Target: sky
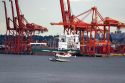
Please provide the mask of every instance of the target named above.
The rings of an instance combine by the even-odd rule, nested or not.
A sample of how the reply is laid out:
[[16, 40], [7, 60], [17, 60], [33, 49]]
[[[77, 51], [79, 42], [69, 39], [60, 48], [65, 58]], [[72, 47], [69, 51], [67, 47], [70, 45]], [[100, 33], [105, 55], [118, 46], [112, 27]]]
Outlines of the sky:
[[[58, 22], [62, 21], [61, 11], [60, 8], [60, 4], [59, 0], [19, 0], [19, 3], [22, 14], [24, 14], [25, 18], [31, 23], [35, 23], [43, 26], [48, 28], [49, 31], [46, 33], [41, 34], [44, 35], [55, 35], [62, 34], [63, 32], [63, 27], [61, 26], [53, 26], [49, 24], [52, 22]], [[103, 17], [110, 17], [120, 21], [124, 23], [125, 23], [125, 0], [70, 0], [71, 2], [71, 10], [74, 15], [77, 15], [86, 11], [90, 9], [91, 7], [96, 6]], [[6, 30], [5, 20], [4, 9], [3, 5], [2, 0], [0, 0], [0, 34], [5, 34]], [[8, 13], [11, 18], [12, 18], [10, 4], [9, 0], [5, 0], [7, 4]]]

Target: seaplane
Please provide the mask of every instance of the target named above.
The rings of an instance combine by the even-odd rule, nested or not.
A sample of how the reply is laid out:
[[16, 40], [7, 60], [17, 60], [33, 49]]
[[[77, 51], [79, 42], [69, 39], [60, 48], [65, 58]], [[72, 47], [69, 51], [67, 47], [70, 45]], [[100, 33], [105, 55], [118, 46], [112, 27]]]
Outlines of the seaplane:
[[58, 49], [56, 50], [43, 50], [41, 51], [48, 52], [53, 52], [54, 54], [54, 58], [49, 58], [50, 61], [56, 61], [63, 62], [67, 62], [71, 60], [67, 59], [67, 58], [71, 57], [75, 57], [73, 56], [76, 52], [77, 54], [80, 50], [80, 46], [79, 37], [78, 35], [59, 35]]
[[76, 52], [77, 51], [67, 50], [60, 50], [56, 51], [58, 50], [54, 51], [47, 50], [43, 50], [41, 51], [47, 52], [51, 52], [55, 55], [54, 56], [53, 58], [49, 58], [50, 61], [57, 62], [69, 62], [70, 61], [69, 58], [72, 57], [77, 57], [74, 55]]
[[49, 58], [50, 61], [54, 61], [55, 63], [55, 61], [62, 62], [67, 62], [71, 60], [65, 58], [67, 58], [72, 57], [71, 53], [61, 52], [57, 52], [59, 53], [56, 53], [54, 58]]

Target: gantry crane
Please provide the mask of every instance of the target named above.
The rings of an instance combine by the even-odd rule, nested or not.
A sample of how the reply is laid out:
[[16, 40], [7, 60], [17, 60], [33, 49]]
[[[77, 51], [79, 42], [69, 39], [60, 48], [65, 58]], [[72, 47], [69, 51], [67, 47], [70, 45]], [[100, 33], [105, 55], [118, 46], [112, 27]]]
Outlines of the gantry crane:
[[[125, 27], [125, 24], [115, 20], [108, 18], [109, 17], [103, 18], [102, 16], [99, 12], [96, 7], [93, 7], [87, 11], [75, 16], [76, 15], [71, 14], [70, 0], [67, 0], [67, 5], [66, 3], [67, 7], [66, 5], [65, 7], [64, 0], [60, 0], [60, 4], [62, 16], [62, 20], [64, 21], [57, 23], [50, 23], [53, 25], [63, 25], [64, 27], [64, 33], [66, 32], [68, 34], [79, 34], [80, 38], [80, 42], [81, 46], [80, 51], [81, 54], [94, 55], [101, 54], [102, 56], [102, 54], [106, 55], [110, 54], [110, 49], [111, 45], [110, 38], [110, 28], [113, 26], [117, 27], [119, 30], [121, 27]], [[88, 17], [90, 15], [91, 15], [90, 22], [86, 22], [84, 19]], [[97, 39], [97, 35], [99, 35], [100, 39]]]
[[[31, 48], [30, 43], [34, 41], [32, 41], [32, 36], [34, 35], [36, 31], [43, 32], [47, 32], [48, 30], [48, 29], [42, 26], [38, 25], [34, 23], [29, 23], [25, 18], [23, 14], [21, 14], [19, 5], [18, 0], [15, 0], [15, 4], [17, 16], [15, 17], [14, 7], [13, 5], [13, 1], [11, 0], [9, 0], [11, 4], [12, 14], [12, 18], [14, 19], [10, 19], [10, 17], [8, 17], [6, 3], [7, 2], [3, 1], [4, 5], [5, 12], [6, 24], [7, 29], [6, 34], [5, 42], [4, 42], [6, 49], [5, 48], [6, 53], [17, 53], [15, 54], [24, 53], [29, 53], [31, 52]], [[14, 23], [13, 24], [13, 26], [14, 27], [10, 26], [10, 22]]]

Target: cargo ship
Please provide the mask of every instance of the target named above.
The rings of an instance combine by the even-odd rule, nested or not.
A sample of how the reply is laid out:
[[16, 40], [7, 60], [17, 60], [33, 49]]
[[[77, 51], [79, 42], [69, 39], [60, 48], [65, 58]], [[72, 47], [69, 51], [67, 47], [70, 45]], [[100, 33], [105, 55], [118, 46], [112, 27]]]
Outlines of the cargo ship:
[[80, 46], [79, 35], [75, 34], [76, 35], [70, 35], [62, 34], [64, 35], [59, 35], [58, 40], [57, 44], [58, 42], [58, 46], [56, 47], [48, 47], [47, 43], [33, 43], [31, 44], [32, 48], [32, 54], [50, 54], [48, 55], [53, 54], [56, 52], [69, 52], [73, 54], [78, 54], [80, 51]]

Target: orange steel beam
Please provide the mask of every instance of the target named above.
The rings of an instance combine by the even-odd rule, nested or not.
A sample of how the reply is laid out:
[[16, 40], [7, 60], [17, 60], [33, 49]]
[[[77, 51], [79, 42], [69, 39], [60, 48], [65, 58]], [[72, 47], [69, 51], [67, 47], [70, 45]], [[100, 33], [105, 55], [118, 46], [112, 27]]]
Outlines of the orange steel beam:
[[9, 0], [11, 3], [12, 14], [13, 22], [13, 26], [16, 31], [17, 27], [15, 17], [14, 12], [13, 1], [11, 0]]
[[10, 27], [8, 18], [8, 14], [7, 10], [6, 3], [5, 1], [2, 1], [4, 4], [5, 15], [6, 23], [7, 30], [10, 30]]

